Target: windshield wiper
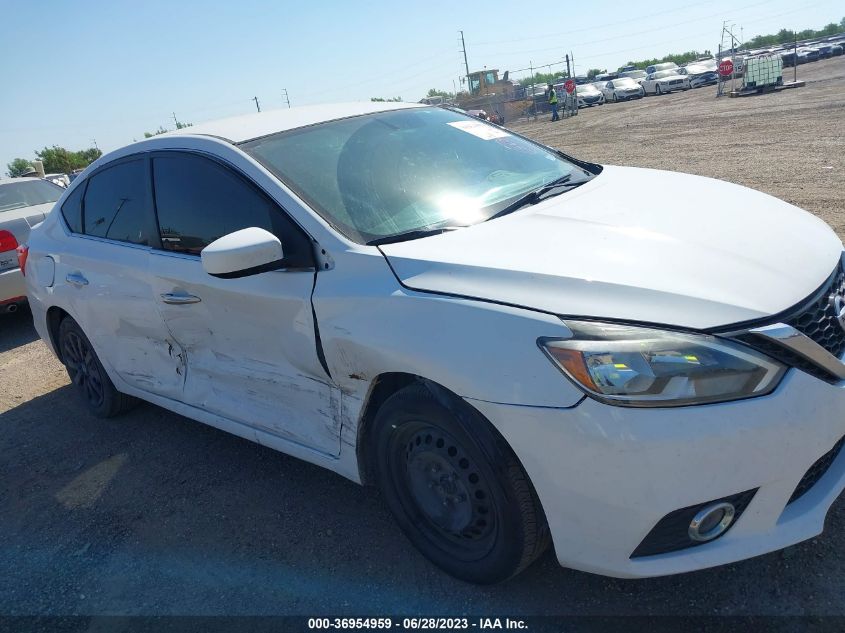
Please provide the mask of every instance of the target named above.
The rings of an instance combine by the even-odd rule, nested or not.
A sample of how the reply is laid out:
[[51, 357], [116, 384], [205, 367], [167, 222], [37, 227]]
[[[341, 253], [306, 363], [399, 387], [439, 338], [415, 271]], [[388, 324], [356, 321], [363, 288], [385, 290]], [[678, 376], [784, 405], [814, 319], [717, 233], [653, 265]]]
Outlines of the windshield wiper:
[[590, 179], [578, 180], [572, 183], [572, 175], [568, 174], [560, 178], [544, 185], [523, 195], [507, 206], [491, 216], [486, 221], [498, 218], [511, 213], [525, 206], [529, 206], [537, 203], [546, 197], [550, 197], [551, 193], [560, 188], [563, 190], [554, 194], [562, 193], [566, 190], [576, 187], [588, 181]]
[[366, 245], [380, 245], [412, 240], [439, 234], [463, 227], [457, 226], [447, 226], [449, 227], [428, 228], [418, 229], [378, 238], [366, 242]]

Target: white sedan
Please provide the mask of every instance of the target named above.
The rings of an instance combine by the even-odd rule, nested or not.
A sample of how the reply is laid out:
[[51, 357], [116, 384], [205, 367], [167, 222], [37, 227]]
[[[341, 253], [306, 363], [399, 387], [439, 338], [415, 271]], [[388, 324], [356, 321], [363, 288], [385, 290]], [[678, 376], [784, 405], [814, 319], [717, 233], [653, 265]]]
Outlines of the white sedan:
[[638, 99], [645, 96], [645, 91], [638, 82], [631, 78], [626, 77], [624, 78], [619, 78], [606, 82], [602, 88], [602, 91], [606, 100], [616, 102], [633, 99]]
[[659, 95], [668, 93], [679, 90], [689, 90], [691, 86], [689, 78], [678, 74], [677, 69], [668, 69], [649, 74], [641, 84], [646, 94], [654, 94]]
[[[734, 184], [671, 172], [598, 165], [573, 158], [486, 122], [444, 108], [396, 103], [367, 103], [280, 110], [194, 126], [135, 143], [100, 158], [72, 183], [47, 218], [31, 232], [24, 271], [36, 329], [66, 367], [76, 392], [92, 414], [108, 418], [144, 400], [337, 472], [358, 483], [378, 485], [401, 528], [426, 557], [451, 574], [476, 583], [500, 582], [530, 565], [552, 542], [561, 565], [624, 578], [672, 574], [728, 563], [807, 540], [821, 531], [828, 508], [845, 486], [845, 457], [839, 454], [845, 434], [845, 340], [841, 241], [824, 222], [785, 202]], [[631, 191], [661, 191], [659, 196], [631, 196]]]
[[596, 105], [602, 105], [606, 102], [603, 93], [592, 84], [584, 84], [576, 87], [578, 108], [590, 107]]

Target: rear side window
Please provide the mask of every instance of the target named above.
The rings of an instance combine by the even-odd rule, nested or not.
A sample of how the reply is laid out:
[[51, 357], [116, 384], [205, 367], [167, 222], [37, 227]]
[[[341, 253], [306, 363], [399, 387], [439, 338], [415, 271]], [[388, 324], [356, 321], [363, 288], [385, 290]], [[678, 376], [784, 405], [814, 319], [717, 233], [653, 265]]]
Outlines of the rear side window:
[[287, 267], [313, 267], [313, 258], [309, 240], [299, 227], [271, 200], [235, 173], [211, 160], [187, 154], [153, 157], [153, 175], [155, 203], [159, 226], [162, 248], [166, 250], [198, 255], [203, 248], [215, 240], [232, 232], [251, 227], [263, 228], [281, 238]]
[[89, 179], [84, 199], [83, 216], [84, 234], [149, 246], [150, 240], [147, 228], [145, 167], [143, 159], [118, 164], [99, 172]]
[[70, 230], [75, 233], [82, 233], [82, 200], [85, 189], [85, 183], [81, 183], [80, 186], [76, 187], [61, 206], [61, 212]]

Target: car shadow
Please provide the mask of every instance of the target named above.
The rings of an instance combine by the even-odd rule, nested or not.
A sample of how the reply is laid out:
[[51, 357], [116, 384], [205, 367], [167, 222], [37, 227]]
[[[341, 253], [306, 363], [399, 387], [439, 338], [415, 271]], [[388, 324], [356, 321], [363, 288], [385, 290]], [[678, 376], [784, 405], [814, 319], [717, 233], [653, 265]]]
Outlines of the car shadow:
[[6, 352], [34, 341], [39, 337], [34, 328], [32, 315], [28, 307], [25, 305], [19, 308], [17, 312], [0, 314], [0, 353]]
[[841, 611], [845, 512], [839, 503], [830, 514], [827, 534], [817, 540], [777, 553], [722, 568], [667, 578], [633, 581], [610, 579], [560, 568], [551, 552], [519, 576], [498, 586], [478, 587], [449, 578], [421, 557], [399, 531], [374, 488], [361, 487], [332, 473], [145, 403], [117, 419], [103, 420], [90, 416], [68, 385], [0, 414], [0, 612], [11, 614], [325, 614], [510, 615], [551, 614], [796, 614]]

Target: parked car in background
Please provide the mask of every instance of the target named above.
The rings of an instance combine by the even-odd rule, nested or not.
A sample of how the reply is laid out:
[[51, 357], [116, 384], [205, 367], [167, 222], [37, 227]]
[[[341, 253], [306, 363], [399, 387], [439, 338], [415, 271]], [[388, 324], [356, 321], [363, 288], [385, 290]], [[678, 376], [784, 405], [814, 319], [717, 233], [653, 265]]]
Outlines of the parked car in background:
[[624, 77], [632, 79], [640, 83], [644, 80], [647, 74], [644, 70], [636, 69], [625, 71], [620, 73], [620, 78]]
[[[501, 582], [531, 565], [552, 542], [559, 563], [585, 571], [622, 577], [658, 576], [714, 567], [785, 547], [821, 533], [828, 510], [845, 486], [845, 417], [842, 241], [822, 220], [769, 195], [710, 178], [578, 161], [503, 129], [444, 108], [395, 103], [366, 103], [283, 109], [201, 124], [141, 141], [103, 156], [69, 187], [44, 222], [33, 228], [23, 257], [35, 329], [66, 368], [73, 385], [54, 397], [76, 396], [92, 415], [108, 418], [128, 409], [137, 398], [337, 472], [355, 482], [377, 485], [401, 529], [431, 562], [461, 579], [482, 583]], [[265, 499], [293, 522], [309, 510]], [[373, 564], [396, 565], [378, 560], [379, 542], [371, 543]], [[350, 530], [360, 518], [338, 517]]]
[[654, 94], [659, 95], [678, 90], [687, 90], [691, 88], [690, 78], [678, 74], [677, 69], [668, 69], [655, 72], [648, 75], [642, 84], [643, 89], [645, 94]]
[[32, 227], [43, 221], [46, 215], [64, 192], [64, 189], [48, 181], [38, 178], [16, 178], [12, 179], [0, 179], [0, 313], [14, 312], [26, 301], [24, 281], [19, 264], [17, 249], [20, 244], [24, 244], [28, 238]]
[[829, 58], [833, 56], [833, 46], [830, 44], [820, 44], [815, 47], [818, 52], [818, 59], [824, 59]]
[[713, 71], [702, 65], [694, 64], [690, 64], [677, 70], [677, 73], [681, 76], [687, 77], [692, 88], [697, 88], [702, 86], [715, 84], [719, 81], [717, 72]]
[[577, 102], [579, 108], [590, 107], [596, 105], [603, 105], [605, 101], [604, 93], [592, 84], [586, 84], [577, 87]]
[[832, 55], [835, 56], [839, 56], [843, 54], [843, 50], [845, 49], [845, 45], [836, 43], [832, 45]]
[[602, 90], [605, 100], [615, 102], [641, 98], [645, 96], [645, 92], [641, 85], [631, 78], [625, 77], [606, 82]]
[[790, 67], [795, 65], [796, 61], [796, 52], [792, 49], [785, 49], [778, 52], [781, 57], [782, 61], [784, 67]]
[[674, 69], [678, 67], [677, 63], [671, 62], [664, 62], [648, 66], [645, 70], [646, 74], [653, 74], [653, 73], [665, 70]]
[[65, 189], [70, 183], [70, 179], [68, 175], [63, 173], [52, 173], [44, 175], [44, 179], [49, 181]]
[[797, 49], [796, 57], [798, 65], [801, 64], [818, 61], [819, 57], [819, 53], [817, 49], [810, 47], [802, 47]]

